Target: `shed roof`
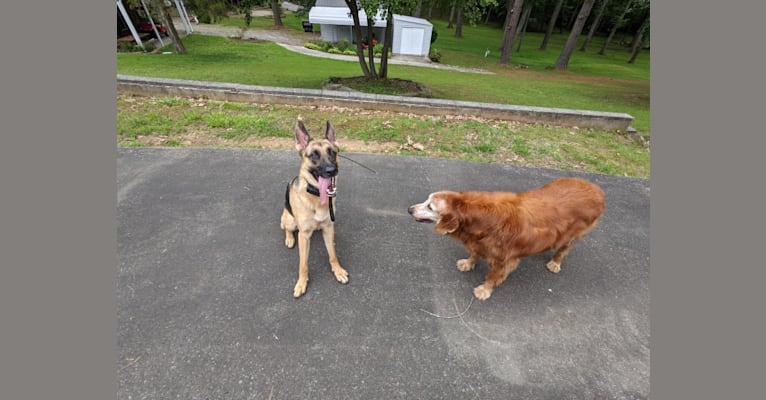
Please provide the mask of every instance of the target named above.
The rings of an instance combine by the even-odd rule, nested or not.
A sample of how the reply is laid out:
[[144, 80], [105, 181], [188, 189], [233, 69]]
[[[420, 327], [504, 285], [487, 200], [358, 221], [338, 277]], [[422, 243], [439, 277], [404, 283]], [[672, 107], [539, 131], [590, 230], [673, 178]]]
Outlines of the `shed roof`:
[[[345, 25], [353, 25], [353, 21], [349, 9], [346, 7], [331, 7], [313, 6], [309, 12], [309, 21], [314, 24]], [[387, 25], [385, 20], [382, 15], [382, 11], [379, 10], [374, 20], [374, 27], [384, 27]], [[364, 10], [360, 10], [359, 12], [360, 26], [367, 26], [367, 17]]]

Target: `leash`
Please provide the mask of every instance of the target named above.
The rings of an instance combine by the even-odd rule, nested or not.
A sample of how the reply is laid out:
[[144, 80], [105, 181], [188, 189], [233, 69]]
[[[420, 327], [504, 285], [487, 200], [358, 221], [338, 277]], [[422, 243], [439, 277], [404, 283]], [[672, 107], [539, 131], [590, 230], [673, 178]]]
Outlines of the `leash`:
[[370, 171], [375, 174], [377, 174], [378, 173], [374, 170], [352, 159], [342, 154], [338, 154], [340, 157], [348, 160]]
[[[329, 206], [329, 210], [331, 221], [335, 222], [335, 216], [332, 198], [336, 197], [337, 193], [337, 189], [335, 183], [335, 177], [331, 177], [331, 184], [327, 191]], [[289, 199], [289, 194], [290, 188], [298, 177], [296, 176], [287, 186], [285, 196], [285, 207], [289, 214], [293, 217], [292, 208]], [[340, 157], [350, 161], [362, 167], [377, 175], [377, 171], [365, 165], [342, 154], [338, 154]], [[309, 194], [319, 197], [320, 195], [319, 188], [308, 183], [306, 190]]]

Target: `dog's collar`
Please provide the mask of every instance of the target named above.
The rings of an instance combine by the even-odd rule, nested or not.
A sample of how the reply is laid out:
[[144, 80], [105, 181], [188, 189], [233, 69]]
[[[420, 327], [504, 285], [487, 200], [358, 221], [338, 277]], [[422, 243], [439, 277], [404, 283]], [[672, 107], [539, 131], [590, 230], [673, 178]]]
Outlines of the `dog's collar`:
[[[320, 196], [320, 193], [319, 188], [307, 182], [307, 186], [306, 190], [308, 193], [318, 197]], [[327, 193], [329, 198], [331, 198], [336, 197], [337, 193], [337, 192], [335, 184], [335, 176], [334, 178], [333, 176], [332, 181], [330, 188], [328, 188]]]
[[[329, 206], [329, 210], [331, 221], [335, 222], [335, 217], [333, 203], [332, 198], [336, 197], [337, 193], [335, 182], [335, 177], [333, 177], [332, 182], [330, 188], [328, 188], [327, 193], [329, 200], [328, 199]], [[307, 182], [306, 192], [319, 198], [320, 194], [319, 188]]]

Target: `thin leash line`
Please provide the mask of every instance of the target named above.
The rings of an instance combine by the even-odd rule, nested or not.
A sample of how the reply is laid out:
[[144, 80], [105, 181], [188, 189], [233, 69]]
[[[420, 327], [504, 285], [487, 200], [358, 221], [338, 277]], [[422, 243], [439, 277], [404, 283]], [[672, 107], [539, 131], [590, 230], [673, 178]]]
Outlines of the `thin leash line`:
[[342, 154], [338, 154], [340, 157], [348, 160], [370, 171], [375, 174], [377, 174], [377, 172], [371, 168], [364, 165]]

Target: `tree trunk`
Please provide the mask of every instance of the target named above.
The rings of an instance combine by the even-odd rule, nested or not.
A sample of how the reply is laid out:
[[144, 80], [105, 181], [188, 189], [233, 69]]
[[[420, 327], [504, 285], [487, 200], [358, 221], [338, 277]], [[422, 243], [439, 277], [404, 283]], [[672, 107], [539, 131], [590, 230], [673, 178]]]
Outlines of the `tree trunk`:
[[583, 4], [579, 12], [564, 48], [554, 66], [554, 70], [563, 71], [567, 70], [570, 57], [576, 44], [578, 38], [589, 15], [595, 0], [584, 0]]
[[422, 0], [418, 0], [413, 12], [412, 16], [418, 18], [420, 17], [421, 13], [422, 4]]
[[379, 77], [382, 78], [387, 79], [388, 71], [388, 54], [390, 49], [393, 42], [393, 13], [389, 12], [387, 15], [387, 23], [383, 45], [383, 53], [381, 57], [381, 61], [379, 73]]
[[511, 22], [513, 3], [514, 0], [507, 0], [506, 9], [506, 14], [503, 25], [503, 36], [500, 45], [498, 48], [502, 54], [502, 49], [507, 37], [509, 30], [504, 28], [508, 26]]
[[631, 54], [632, 53], [637, 45], [637, 44], [642, 38], [642, 36], [644, 32], [645, 26], [648, 22], [648, 17], [646, 17], [634, 35], [629, 45], [630, 49]]
[[454, 19], [456, 10], [456, 6], [457, 0], [453, 0], [452, 2], [452, 6], [451, 6], [449, 19], [447, 27], [447, 29], [452, 28], [453, 26]]
[[632, 48], [632, 53], [631, 57], [628, 62], [629, 64], [633, 64], [641, 50], [646, 30], [649, 24], [649, 18], [648, 15], [642, 23], [636, 35], [637, 39], [635, 43]]
[[[569, 19], [565, 25], [567, 29], [572, 30], [577, 17], [579, 13], [575, 12], [573, 12], [569, 17]], [[582, 9], [583, 1], [584, 0], [580, 0], [579, 4], [574, 9], [574, 10], [578, 10]]]
[[361, 40], [362, 36], [361, 32], [359, 16], [359, 11], [356, 0], [344, 0], [348, 7], [354, 23], [352, 28], [354, 37], [356, 38], [357, 54], [360, 66], [366, 79], [372, 79], [372, 77], [366, 61], [364, 57], [364, 53]]
[[580, 49], [580, 51], [586, 51], [587, 46], [592, 39], [597, 29], [608, 2], [608, 0], [602, 0], [599, 10], [595, 18], [590, 27], [589, 32], [587, 36]]
[[173, 42], [175, 50], [177, 54], [185, 54], [186, 50], [174, 25], [172, 19], [168, 14], [165, 8], [164, 0], [153, 0], [153, 5], [157, 12], [160, 18], [162, 24], [166, 26], [171, 39]]
[[279, 27], [283, 26], [283, 23], [281, 19], [280, 11], [280, 7], [277, 0], [271, 0], [271, 7], [273, 15], [274, 21], [274, 25]]
[[376, 79], [379, 77], [377, 73], [375, 68], [374, 53], [374, 46], [372, 40], [374, 21], [371, 17], [367, 17], [367, 37], [366, 41], [368, 45], [367, 51], [368, 53], [368, 59], [370, 75], [371, 79]]
[[518, 39], [518, 43], [516, 51], [520, 53], [520, 50], [524, 35], [526, 31], [527, 25], [528, 20], [532, 9], [532, 4], [528, 4], [525, 9], [521, 17], [521, 21], [519, 24], [519, 28], [517, 32]]
[[603, 44], [598, 54], [601, 55], [605, 55], [605, 52], [610, 42], [618, 29], [622, 26], [624, 22], [624, 18], [630, 9], [633, 0], [629, 0], [626, 5], [620, 17], [616, 19], [612, 28], [607, 38]]
[[547, 28], [544, 38], [540, 47], [540, 50], [546, 50], [549, 41], [555, 27], [556, 22], [563, 4], [564, 0], [558, 0], [558, 1], [555, 7]]
[[462, 34], [463, 16], [462, 4], [460, 4], [460, 7], [457, 7], [456, 12], [457, 15], [456, 18], [455, 32], [454, 36], [460, 38], [462, 38]]
[[523, 0], [514, 0], [512, 11], [511, 21], [505, 28], [506, 32], [501, 54], [500, 64], [509, 65], [510, 63], [510, 55], [518, 25], [523, 4]]

